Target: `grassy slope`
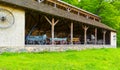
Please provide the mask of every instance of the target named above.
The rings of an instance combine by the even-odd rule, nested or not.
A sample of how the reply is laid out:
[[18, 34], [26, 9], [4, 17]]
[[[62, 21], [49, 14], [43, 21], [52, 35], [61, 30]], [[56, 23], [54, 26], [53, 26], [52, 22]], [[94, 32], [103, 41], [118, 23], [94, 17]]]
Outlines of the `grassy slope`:
[[101, 49], [97, 50], [93, 49], [91, 50], [75, 51], [69, 52], [71, 51], [67, 52], [58, 52], [42, 53], [44, 52], [40, 53], [19, 53], [21, 54], [13, 53], [5, 53], [0, 55], [0, 70], [2, 69], [3, 70], [120, 70], [120, 49]]

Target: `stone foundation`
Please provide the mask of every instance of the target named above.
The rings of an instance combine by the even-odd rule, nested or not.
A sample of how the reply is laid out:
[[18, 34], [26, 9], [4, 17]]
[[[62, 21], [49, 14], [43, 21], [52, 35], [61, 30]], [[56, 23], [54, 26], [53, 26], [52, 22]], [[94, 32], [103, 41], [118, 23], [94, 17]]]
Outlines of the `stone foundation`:
[[50, 51], [60, 51], [73, 50], [83, 50], [88, 49], [99, 48], [97, 49], [102, 48], [117, 48], [109, 45], [53, 45], [55, 46], [51, 45], [41, 45], [39, 46], [32, 46], [18, 47], [8, 47], [10, 48], [6, 47], [0, 47], [0, 53], [5, 52], [37, 52]]

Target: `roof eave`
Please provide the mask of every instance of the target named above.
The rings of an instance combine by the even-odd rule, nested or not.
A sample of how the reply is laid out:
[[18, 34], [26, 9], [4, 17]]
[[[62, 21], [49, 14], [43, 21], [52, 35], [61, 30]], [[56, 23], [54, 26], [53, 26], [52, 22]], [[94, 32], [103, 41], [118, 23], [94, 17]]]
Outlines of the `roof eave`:
[[[46, 12], [44, 13], [50, 14], [55, 16], [64, 17], [64, 18], [76, 21], [84, 23], [95, 26], [109, 30], [116, 32], [115, 30], [111, 28], [106, 25], [99, 22], [88, 19], [81, 16], [75, 15], [77, 14], [69, 13], [68, 12], [57, 8], [53, 8], [53, 7], [46, 4], [40, 3], [34, 1], [34, 2], [31, 0], [27, 1], [29, 0], [0, 0], [0, 2], [5, 2], [3, 3], [11, 4], [24, 8], [30, 9], [41, 12]], [[59, 12], [60, 11], [62, 12]]]
[[102, 18], [99, 16], [94, 14], [82, 9], [75, 6], [63, 1], [59, 0], [56, 0], [60, 2], [68, 5], [75, 8], [87, 13], [90, 14], [99, 18]]

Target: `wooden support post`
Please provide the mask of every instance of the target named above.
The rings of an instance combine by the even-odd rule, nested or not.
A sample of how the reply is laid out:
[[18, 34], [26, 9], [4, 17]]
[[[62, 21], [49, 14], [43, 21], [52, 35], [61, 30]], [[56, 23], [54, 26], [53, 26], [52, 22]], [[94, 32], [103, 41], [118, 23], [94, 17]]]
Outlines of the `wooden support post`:
[[78, 15], [80, 15], [80, 12], [78, 12]]
[[54, 45], [54, 18], [52, 18], [52, 28], [51, 26], [52, 33], [51, 31], [52, 35], [52, 45]]
[[87, 31], [89, 27], [85, 26], [83, 26], [84, 32], [84, 44], [87, 44]]
[[95, 28], [95, 44], [97, 44], [97, 28]]
[[87, 14], [86, 18], [88, 19], [89, 17]]
[[106, 32], [108, 31], [104, 30], [103, 33], [103, 45], [105, 45], [106, 41], [105, 43], [106, 40], [105, 35], [106, 37]]
[[59, 20], [55, 21], [53, 17], [51, 22], [45, 15], [46, 20], [51, 24], [51, 28], [52, 40], [52, 45], [54, 45], [54, 29], [55, 25], [59, 22]]
[[95, 19], [97, 18], [94, 18], [94, 21], [97, 21]]
[[73, 44], [73, 23], [71, 23], [71, 44]]
[[56, 8], [57, 7], [55, 2], [54, 4], [54, 8]]

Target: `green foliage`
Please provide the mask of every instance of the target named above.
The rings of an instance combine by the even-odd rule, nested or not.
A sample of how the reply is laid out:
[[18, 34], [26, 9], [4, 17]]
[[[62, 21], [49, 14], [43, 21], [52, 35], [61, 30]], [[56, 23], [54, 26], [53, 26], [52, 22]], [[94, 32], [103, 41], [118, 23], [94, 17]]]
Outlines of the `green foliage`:
[[118, 70], [120, 69], [119, 65], [120, 67], [120, 57], [119, 53], [120, 55], [120, 51], [119, 47], [118, 49], [94, 49], [90, 50], [76, 51], [70, 51], [72, 50], [65, 52], [51, 52], [35, 53], [4, 53], [0, 55], [0, 70]]
[[120, 0], [81, 0], [79, 3], [78, 0], [62, 0], [65, 1], [71, 4], [83, 9], [93, 13], [100, 16], [103, 23], [117, 30], [117, 42], [119, 47], [120, 45]]

